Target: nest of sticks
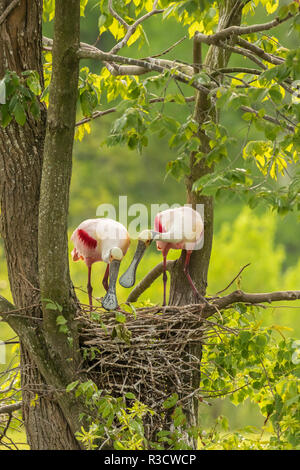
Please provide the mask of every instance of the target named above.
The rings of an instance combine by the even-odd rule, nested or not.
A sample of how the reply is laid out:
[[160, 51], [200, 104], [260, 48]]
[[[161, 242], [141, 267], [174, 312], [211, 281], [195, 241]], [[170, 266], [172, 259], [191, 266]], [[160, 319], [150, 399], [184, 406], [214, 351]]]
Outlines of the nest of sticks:
[[91, 317], [90, 312], [82, 310], [79, 316], [81, 344], [89, 352], [85, 370], [88, 374], [101, 389], [113, 396], [118, 397], [129, 392], [133, 393], [137, 399], [148, 406], [158, 414], [164, 411], [163, 403], [176, 392], [180, 403], [184, 409], [192, 397], [197, 398], [197, 394], [201, 396], [201, 391], [198, 387], [200, 379], [201, 346], [211, 334], [216, 334], [215, 327], [220, 325], [211, 320], [201, 317], [202, 305], [190, 305], [181, 307], [170, 306], [166, 307], [157, 306], [137, 309], [132, 314], [122, 310], [115, 312], [108, 312], [96, 308]]

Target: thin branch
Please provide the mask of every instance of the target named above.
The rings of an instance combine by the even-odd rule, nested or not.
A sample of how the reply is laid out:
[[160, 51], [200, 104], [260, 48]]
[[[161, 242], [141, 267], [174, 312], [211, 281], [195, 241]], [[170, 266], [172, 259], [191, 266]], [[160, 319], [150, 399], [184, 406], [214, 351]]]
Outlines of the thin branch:
[[[147, 290], [158, 277], [162, 274], [163, 270], [163, 263], [161, 262], [148, 273], [135, 287], [131, 292], [128, 297], [127, 302], [135, 302], [145, 290]], [[174, 264], [174, 261], [169, 260], [171, 261], [167, 261], [166, 269], [169, 271], [171, 270]]]
[[88, 117], [86, 117], [76, 123], [75, 126], [79, 126], [88, 122], [90, 122], [90, 121], [103, 116], [117, 111], [117, 108], [115, 107], [102, 111], [97, 111], [93, 112], [92, 116]]
[[220, 291], [219, 291], [215, 294], [218, 295], [226, 291], [234, 282], [240, 275], [243, 271], [243, 270], [249, 266], [250, 266], [251, 263], [249, 263], [247, 264], [241, 268], [239, 272], [234, 278], [227, 286], [228, 287], [226, 287]]
[[[131, 36], [134, 34], [138, 26], [144, 21], [150, 17], [157, 14], [163, 13], [164, 9], [157, 9], [158, 0], [154, 0], [153, 6], [152, 10], [136, 20], [133, 24], [129, 26], [115, 11], [115, 17], [127, 30], [127, 31], [123, 39], [116, 44], [110, 51], [111, 55], [117, 52], [126, 45]], [[112, 2], [112, 0], [110, 0], [110, 5]], [[127, 26], [124, 25], [126, 24]]]
[[109, 0], [108, 5], [109, 10], [112, 16], [127, 30], [129, 29], [129, 26], [127, 22], [113, 9], [112, 4], [112, 0]]
[[[117, 107], [113, 107], [103, 111], [95, 111], [90, 117], [86, 117], [77, 122], [75, 126], [79, 126], [93, 120], [115, 112], [117, 112]], [[265, 114], [262, 118], [266, 121], [270, 122], [273, 124], [281, 126], [281, 122], [275, 118], [269, 115]], [[242, 111], [251, 113], [258, 117], [258, 111], [253, 108], [246, 106], [241, 106], [240, 109]], [[160, 103], [165, 101], [165, 97], [160, 97], [158, 98], [154, 98], [149, 100], [149, 104]], [[186, 104], [195, 101], [195, 97], [193, 96], [185, 97]], [[291, 132], [295, 132], [295, 126], [286, 124], [286, 129]], [[176, 101], [173, 99], [167, 102], [169, 103]], [[286, 116], [282, 115], [283, 119]]]
[[[163, 73], [170, 68], [165, 66], [165, 61], [161, 61], [156, 59], [152, 59], [150, 58], [146, 60], [137, 59], [126, 57], [119, 56], [114, 54], [104, 52], [96, 48], [89, 47], [89, 48], [82, 47], [78, 50], [77, 54], [80, 59], [84, 59], [88, 58], [98, 60], [105, 62], [114, 63], [112, 62], [128, 65], [132, 65], [142, 67], [148, 72], [156, 71], [162, 73]], [[195, 80], [191, 84], [191, 76], [188, 75], [178, 70], [175, 70], [172, 78], [183, 83], [187, 84], [200, 91], [201, 91], [207, 95], [210, 91], [208, 88], [202, 85]], [[176, 67], [176, 63], [175, 65], [173, 61], [174, 67]]]
[[239, 36], [240, 35], [246, 35], [258, 32], [265, 31], [269, 30], [290, 19], [295, 15], [289, 13], [285, 18], [279, 19], [278, 17], [271, 21], [267, 23], [247, 26], [238, 26], [234, 25], [224, 29], [210, 36], [217, 40], [222, 40], [227, 38], [233, 35]]
[[223, 68], [217, 69], [213, 72], [211, 74], [212, 76], [217, 74], [221, 74], [240, 73], [251, 74], [256, 75], [260, 75], [262, 72], [259, 70], [251, 68], [243, 67], [230, 67], [226, 68]]
[[251, 51], [258, 56], [264, 60], [269, 62], [270, 63], [275, 65], [279, 65], [283, 63], [284, 59], [280, 57], [278, 57], [272, 54], [267, 53], [261, 48], [241, 38], [237, 38], [237, 42], [236, 43], [240, 46]]
[[15, 411], [19, 410], [22, 406], [22, 402], [18, 402], [11, 404], [0, 407], [0, 415], [3, 414], [10, 414]]
[[246, 293], [240, 290], [237, 290], [226, 296], [216, 299], [209, 305], [205, 305], [203, 309], [203, 313], [205, 317], [215, 313], [214, 306], [221, 310], [229, 307], [236, 303], [240, 302], [254, 305], [262, 303], [270, 303], [284, 300], [288, 301], [292, 301], [300, 299], [300, 291], [278, 291], [266, 293]]
[[0, 295], [0, 316], [14, 312], [19, 311], [19, 309], [18, 309], [6, 299]]
[[[263, 118], [265, 120], [272, 123], [273, 124], [281, 126], [282, 125], [279, 120], [269, 115], [264, 115]], [[243, 111], [252, 113], [258, 116], [258, 111], [250, 107], [246, 106], [242, 106], [239, 108]], [[294, 132], [296, 127], [288, 124], [286, 124], [286, 129], [290, 131], [290, 132]], [[284, 114], [282, 117], [285, 118]]]
[[[103, 111], [95, 111], [92, 115], [91, 117], [86, 117], [76, 123], [76, 127], [81, 125], [108, 114], [110, 114], [117, 111], [117, 107], [113, 107]], [[165, 97], [157, 97], [159, 98], [154, 98], [149, 100], [149, 104], [160, 103], [165, 101]], [[189, 97], [185, 97], [185, 99], [186, 103], [193, 102], [195, 99], [194, 95]], [[173, 99], [168, 101], [168, 103], [172, 102], [176, 101]]]
[[187, 34], [177, 41], [172, 45], [171, 46], [160, 53], [155, 55], [152, 55], [151, 58], [157, 58], [162, 56], [168, 53], [172, 50], [178, 45], [184, 41], [186, 38], [187, 40]]
[[261, 68], [265, 70], [267, 68], [256, 56], [256, 55], [244, 48], [232, 46], [215, 38], [215, 35], [207, 35], [197, 32], [195, 34], [195, 40], [210, 45], [214, 45], [221, 48], [225, 49], [231, 52], [237, 53], [244, 56], [248, 58], [258, 65]]
[[20, 1], [21, 0], [13, 0], [7, 7], [3, 13], [0, 17], [0, 25], [2, 24], [10, 13], [17, 5]]

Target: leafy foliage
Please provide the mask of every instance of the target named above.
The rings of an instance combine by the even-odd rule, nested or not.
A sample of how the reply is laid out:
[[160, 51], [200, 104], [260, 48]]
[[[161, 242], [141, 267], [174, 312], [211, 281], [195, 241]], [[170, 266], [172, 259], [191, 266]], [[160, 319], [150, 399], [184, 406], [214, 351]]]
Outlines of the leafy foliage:
[[7, 71], [5, 75], [0, 82], [0, 89], [1, 87], [3, 97], [0, 105], [1, 119], [1, 125], [6, 128], [13, 118], [19, 125], [23, 126], [26, 121], [26, 113], [30, 113], [34, 119], [38, 120], [40, 116], [40, 106], [38, 97], [41, 93], [41, 89], [39, 76], [37, 72], [29, 70], [29, 71], [22, 72], [21, 76], [19, 77], [16, 72]]
[[[198, 75], [191, 74], [189, 85], [179, 86], [174, 79], [178, 71], [178, 63], [160, 74], [144, 76], [114, 76], [104, 67], [95, 73], [85, 67], [81, 68], [78, 92], [78, 108], [84, 118], [92, 118], [94, 112], [106, 110], [113, 106], [116, 118], [104, 143], [110, 147], [122, 144], [132, 150], [145, 151], [152, 136], [167, 141], [173, 156], [165, 171], [179, 180], [190, 173], [189, 156], [193, 151], [197, 160], [201, 159], [199, 131], [205, 133], [209, 140], [210, 152], [205, 156], [213, 169], [212, 173], [195, 182], [193, 190], [221, 198], [226, 194], [238, 195], [253, 208], [260, 204], [268, 205], [282, 214], [300, 208], [300, 176], [298, 168], [300, 103], [297, 89], [300, 72], [300, 50], [285, 47], [276, 36], [257, 33], [243, 37], [252, 44], [283, 60], [275, 65], [263, 60], [264, 70], [246, 70], [244, 59], [234, 58], [234, 65], [247, 71], [213, 71], [203, 68]], [[152, 447], [187, 448], [185, 436], [199, 437], [199, 444], [206, 448], [290, 449], [299, 447], [299, 341], [284, 338], [285, 329], [280, 325], [261, 326], [258, 312], [240, 304], [222, 318], [223, 325], [237, 330], [235, 335], [210, 338], [204, 359], [209, 377], [202, 375], [203, 405], [208, 398], [204, 394], [216, 395], [226, 393], [237, 407], [248, 399], [258, 404], [265, 421], [262, 429], [246, 429], [230, 432], [227, 418], [220, 416], [213, 429], [188, 429], [186, 417], [175, 393], [165, 402], [165, 410], [172, 410], [174, 430], [162, 430], [153, 444], [146, 443], [142, 420], [153, 412], [132, 395], [115, 398], [98, 389], [91, 380], [83, 383], [74, 382], [67, 387], [68, 393], [83, 396], [97, 415], [92, 417], [89, 431], [82, 430], [77, 437], [90, 449], [97, 448], [99, 440], [112, 439], [116, 449], [138, 449]], [[23, 126], [29, 114], [39, 119], [39, 98], [47, 104], [51, 70], [52, 55], [48, 50], [44, 56], [44, 70], [45, 88], [42, 93], [36, 72], [28, 71], [19, 77], [14, 73], [7, 73], [0, 83], [1, 123], [5, 127], [13, 120]], [[216, 31], [219, 9], [224, 1], [193, 0], [181, 1], [160, 0], [159, 7], [165, 9], [163, 15], [164, 25], [180, 24], [183, 32], [191, 39], [197, 30], [210, 35]], [[239, 259], [242, 234], [249, 233], [254, 226], [265, 235], [267, 230], [268, 219], [256, 220], [247, 213], [247, 219], [251, 219], [251, 227], [239, 232], [239, 241], [231, 234], [239, 231], [226, 226], [219, 236], [218, 260], [213, 268], [223, 270], [215, 278], [223, 282], [224, 264], [230, 269], [230, 260]], [[205, 122], [199, 130], [186, 98], [194, 91], [191, 86], [195, 80], [209, 90], [212, 109], [216, 108], [220, 114], [219, 123]], [[269, 14], [277, 14], [280, 19], [292, 13], [291, 30], [295, 35], [300, 29], [297, 2], [281, 5], [278, 0], [250, 0], [243, 9], [243, 23], [249, 24], [249, 16], [263, 8]], [[115, 41], [122, 40], [126, 31], [109, 12], [107, 0], [100, 0], [92, 11], [99, 14], [97, 31], [103, 40], [108, 36]], [[267, 237], [264, 243], [256, 238], [256, 246], [262, 258], [266, 252], [270, 261], [263, 259], [265, 271], [253, 281], [261, 284], [264, 272], [270, 285], [279, 279], [283, 254], [280, 249], [272, 251]], [[142, 13], [151, 12], [153, 0], [113, 1], [113, 8], [131, 25]], [[137, 48], [150, 48], [146, 25], [140, 25], [126, 44], [133, 56]], [[44, 0], [44, 20], [51, 21], [54, 15], [54, 0]], [[116, 314], [120, 329], [115, 330], [116, 337], [126, 338], [126, 330], [123, 314]], [[91, 130], [89, 122], [77, 127], [76, 137], [80, 142]], [[63, 315], [58, 317], [58, 330], [67, 334], [68, 330]], [[239, 127], [226, 123], [229, 113], [239, 122]], [[298, 283], [299, 266], [288, 275]], [[145, 270], [152, 265], [157, 256], [153, 254], [146, 262]], [[87, 0], [81, 0], [81, 14], [85, 15]], [[159, 288], [154, 287], [151, 292], [152, 297], [160, 295]], [[242, 255], [249, 256], [252, 246], [243, 249]], [[59, 306], [48, 300], [48, 307], [59, 310]], [[93, 356], [92, 349], [84, 354]], [[88, 189], [81, 193], [89, 197]], [[235, 155], [233, 149], [239, 146]]]
[[144, 420], [148, 415], [155, 417], [155, 412], [137, 400], [132, 392], [116, 398], [99, 389], [91, 379], [80, 384], [78, 380], [68, 385], [67, 392], [84, 397], [86, 404], [91, 408], [90, 427], [88, 431], [83, 430], [77, 436], [88, 449], [98, 448], [101, 443], [112, 441], [115, 449], [124, 450], [155, 449], [191, 449], [191, 439], [199, 439], [199, 445], [204, 449], [290, 449], [299, 448], [300, 437], [299, 414], [300, 376], [300, 342], [284, 336], [284, 329], [277, 325], [270, 327], [262, 327], [260, 317], [260, 307], [248, 307], [244, 304], [238, 303], [219, 318], [222, 328], [217, 334], [213, 329], [206, 339], [206, 343], [203, 354], [200, 389], [202, 394], [199, 398], [201, 406], [207, 406], [210, 400], [218, 396], [228, 396], [232, 403], [237, 406], [249, 399], [259, 406], [264, 422], [261, 428], [248, 426], [235, 432], [229, 431], [229, 421], [223, 416], [219, 416], [213, 429], [209, 430], [198, 427], [190, 427], [186, 414], [180, 403], [178, 394], [173, 392], [164, 403], [162, 413], [169, 412], [174, 426], [169, 429], [163, 429], [158, 432], [155, 440], [150, 442], [145, 438]]

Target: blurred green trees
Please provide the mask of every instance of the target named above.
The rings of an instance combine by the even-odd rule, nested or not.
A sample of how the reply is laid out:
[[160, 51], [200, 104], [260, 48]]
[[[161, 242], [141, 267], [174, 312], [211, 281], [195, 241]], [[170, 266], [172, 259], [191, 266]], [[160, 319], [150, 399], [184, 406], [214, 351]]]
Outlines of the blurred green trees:
[[[243, 203], [237, 198], [223, 197], [216, 201], [215, 222], [215, 234], [212, 257], [209, 274], [208, 293], [213, 294], [225, 287], [245, 264], [252, 263], [242, 274], [240, 279], [234, 283], [233, 287], [241, 287], [246, 291], [299, 289], [300, 269], [300, 231], [297, 216], [293, 213], [283, 217], [260, 208], [255, 211], [243, 207]], [[139, 201], [148, 204], [165, 202], [171, 204], [175, 202], [185, 203], [185, 191], [183, 186], [170, 176], [165, 178], [167, 162], [175, 158], [164, 139], [153, 139], [140, 155], [124, 146], [107, 148], [103, 143], [115, 117], [108, 116], [92, 122], [92, 132], [75, 145], [69, 222], [70, 232], [84, 219], [95, 217], [97, 205], [108, 202], [117, 205], [119, 195], [128, 195], [128, 205]], [[261, 319], [264, 324], [278, 326], [278, 335], [299, 336], [299, 306], [293, 302], [293, 307], [269, 308], [261, 312]], [[151, 53], [160, 52], [162, 44], [173, 43], [181, 38], [182, 31], [175, 22], [169, 22], [167, 28], [162, 26], [161, 21], [150, 20], [144, 27], [151, 40]], [[82, 19], [82, 41], [92, 43], [96, 41], [95, 33], [98, 19], [97, 0], [89, 1], [88, 9], [91, 14]], [[79, 298], [83, 303], [87, 303], [86, 287], [87, 272], [83, 262], [74, 263], [70, 262], [71, 274]], [[239, 155], [243, 135], [247, 127], [246, 123], [240, 129], [241, 119], [237, 113], [227, 112], [223, 118], [237, 137], [237, 141], [232, 147], [232, 155]], [[139, 280], [156, 264], [161, 261], [161, 257], [153, 245], [139, 268], [138, 276]], [[2, 245], [0, 239], [0, 294], [11, 300], [7, 277]], [[141, 300], [160, 303], [162, 296], [162, 279], [157, 279], [153, 285], [142, 295]], [[94, 295], [100, 297], [104, 294], [101, 281], [105, 267], [99, 263], [93, 270]], [[187, 39], [167, 56], [171, 58], [186, 60], [192, 43]], [[295, 39], [287, 33], [287, 25], [283, 24], [278, 29], [277, 35], [287, 46], [292, 45]], [[168, 114], [176, 116], [177, 112], [188, 113], [189, 109], [185, 110], [180, 106], [166, 104]], [[109, 49], [113, 41], [108, 32], [100, 38], [103, 49]], [[0, 340], [10, 337], [11, 333], [6, 325], [0, 322]], [[122, 263], [121, 272], [125, 270], [135, 248], [134, 240], [129, 252]], [[128, 293], [118, 285], [118, 294], [120, 302], [124, 302]], [[260, 139], [262, 134], [258, 129], [251, 129], [251, 139]], [[252, 17], [254, 24], [258, 15], [261, 22], [265, 13], [263, 9], [258, 9], [257, 16]], [[99, 71], [100, 65], [85, 61], [92, 71]], [[149, 54], [149, 46], [145, 42], [141, 50], [145, 56]], [[178, 252], [172, 251], [169, 258], [177, 258]], [[44, 33], [50, 34], [51, 27], [48, 23]], [[248, 408], [246, 419], [249, 423], [250, 412]], [[230, 422], [232, 411], [228, 408]], [[279, 177], [279, 181], [284, 181], [284, 177]], [[236, 65], [234, 57], [231, 64]], [[78, 111], [78, 119], [82, 118]]]

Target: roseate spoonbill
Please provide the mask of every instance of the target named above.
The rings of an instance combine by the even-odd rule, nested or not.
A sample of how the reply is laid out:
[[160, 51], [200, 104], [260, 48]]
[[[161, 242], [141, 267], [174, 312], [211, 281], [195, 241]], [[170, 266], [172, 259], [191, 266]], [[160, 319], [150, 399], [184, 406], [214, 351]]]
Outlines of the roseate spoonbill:
[[98, 261], [102, 261], [108, 264], [103, 279], [102, 284], [107, 292], [102, 301], [102, 306], [107, 310], [112, 310], [118, 307], [115, 287], [119, 271], [120, 263], [127, 251], [130, 244], [130, 240], [129, 235], [125, 227], [117, 221], [106, 218], [100, 218], [98, 219], [89, 219], [84, 221], [76, 228], [71, 237], [74, 247], [72, 254], [73, 261], [83, 259], [88, 268], [88, 281], [87, 288], [89, 299], [90, 310], [92, 310], [92, 297], [91, 274], [92, 264]]
[[167, 279], [166, 268], [167, 254], [170, 249], [177, 249], [186, 250], [186, 254], [184, 266], [184, 272], [196, 296], [203, 302], [207, 303], [207, 301], [198, 291], [189, 273], [189, 267], [190, 257], [193, 250], [201, 248], [203, 242], [204, 230], [204, 226], [202, 218], [200, 214], [189, 206], [184, 206], [173, 209], [168, 209], [157, 214], [154, 221], [154, 230], [145, 230], [140, 233], [138, 239], [138, 243], [135, 254], [129, 267], [126, 272], [122, 275], [119, 281], [123, 287], [132, 287], [135, 282], [137, 268], [147, 248], [154, 239], [158, 250], [162, 251], [163, 259], [163, 282], [164, 288], [163, 305], [166, 305], [166, 285]]

